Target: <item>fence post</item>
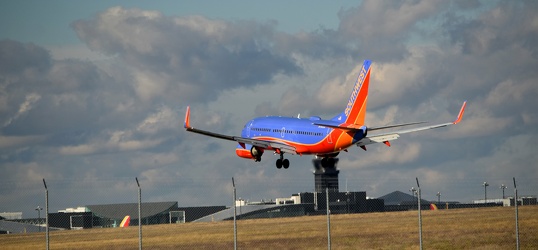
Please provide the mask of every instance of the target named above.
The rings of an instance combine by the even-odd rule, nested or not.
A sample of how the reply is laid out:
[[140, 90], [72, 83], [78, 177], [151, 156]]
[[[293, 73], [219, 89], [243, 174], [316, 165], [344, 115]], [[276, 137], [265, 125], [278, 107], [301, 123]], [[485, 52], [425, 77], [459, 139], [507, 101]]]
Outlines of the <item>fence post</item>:
[[232, 177], [233, 195], [233, 205], [234, 207], [233, 212], [234, 230], [234, 250], [238, 249], [237, 248], [237, 232], [236, 215], [236, 189], [234, 181], [234, 178]]
[[141, 209], [141, 188], [138, 180], [136, 176], [135, 178], [138, 188], [138, 217], [139, 221], [138, 225], [139, 229], [139, 250], [142, 250], [142, 226]]
[[46, 249], [49, 250], [49, 220], [48, 222], [49, 215], [48, 208], [49, 210], [48, 201], [48, 189], [44, 178], [43, 177], [43, 181], [45, 189], [45, 205], [46, 223]]
[[331, 248], [331, 238], [330, 221], [330, 213], [329, 198], [328, 187], [326, 187], [326, 206], [327, 220], [327, 224], [328, 242], [328, 249], [330, 250]]
[[516, 184], [515, 177], [513, 177], [514, 187], [515, 196], [514, 199], [515, 207], [515, 211], [516, 235], [516, 249], [519, 250], [520, 248], [519, 234], [518, 215], [518, 197], [517, 188]]
[[421, 189], [419, 184], [418, 177], [416, 177], [417, 186], [418, 190], [417, 189], [418, 205], [418, 216], [419, 230], [419, 234], [420, 250], [424, 249], [423, 248], [422, 233], [422, 227], [421, 208]]

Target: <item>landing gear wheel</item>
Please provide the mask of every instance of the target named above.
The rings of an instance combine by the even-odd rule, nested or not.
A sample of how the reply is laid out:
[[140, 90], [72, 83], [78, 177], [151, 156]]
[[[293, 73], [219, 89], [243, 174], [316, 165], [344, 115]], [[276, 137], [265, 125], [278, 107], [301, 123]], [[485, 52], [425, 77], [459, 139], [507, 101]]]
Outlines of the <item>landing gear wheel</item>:
[[[276, 161], [276, 165], [277, 169], [281, 169], [283, 165], [283, 160], [281, 159], [277, 159]], [[288, 164], [289, 166], [289, 161]]]
[[282, 164], [284, 168], [284, 169], [288, 169], [288, 168], [290, 164], [290, 163], [288, 159], [284, 159], [282, 162]]

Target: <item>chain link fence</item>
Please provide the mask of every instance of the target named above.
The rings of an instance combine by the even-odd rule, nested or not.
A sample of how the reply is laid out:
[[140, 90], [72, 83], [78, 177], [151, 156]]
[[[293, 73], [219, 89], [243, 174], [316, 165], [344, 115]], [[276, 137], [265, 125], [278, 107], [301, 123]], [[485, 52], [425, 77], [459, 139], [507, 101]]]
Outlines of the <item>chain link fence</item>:
[[[493, 249], [515, 248], [528, 249], [538, 249], [538, 207], [536, 203], [536, 196], [526, 195], [514, 199], [514, 193], [503, 198], [479, 197], [473, 202], [444, 201], [439, 195], [432, 200], [420, 199], [417, 190], [396, 191], [378, 198], [368, 198], [365, 191], [342, 191], [328, 182], [308, 192], [295, 193], [283, 198], [273, 197], [251, 201], [240, 198], [234, 200], [232, 183], [221, 192], [227, 197], [221, 197], [220, 204], [213, 200], [194, 199], [198, 197], [211, 196], [200, 192], [205, 191], [201, 180], [190, 180], [188, 188], [179, 188], [172, 180], [162, 179], [160, 185], [144, 187], [144, 180], [140, 180], [141, 202], [139, 207], [138, 187], [133, 177], [107, 180], [97, 180], [96, 183], [60, 180], [47, 181], [49, 195], [47, 215], [45, 200], [45, 189], [42, 185], [24, 184], [25, 189], [17, 188], [8, 188], [2, 191], [2, 207], [14, 207], [20, 211], [0, 211], [0, 245], [5, 249], [47, 248], [64, 249], [80, 248], [89, 249], [107, 248], [132, 249], [140, 246], [147, 249], [215, 249], [219, 248], [262, 249], [370, 249], [374, 248], [393, 249], [411, 248], [448, 249], [482, 248]], [[249, 194], [248, 189], [238, 183], [237, 194]], [[41, 201], [31, 204], [24, 203], [28, 197]], [[281, 186], [294, 186], [298, 183], [277, 183]], [[121, 224], [127, 219], [129, 226], [121, 228]], [[46, 240], [47, 219], [50, 232]], [[182, 198], [186, 192], [196, 194]], [[415, 180], [409, 180], [410, 187]], [[13, 206], [3, 202], [13, 202]], [[13, 197], [19, 197], [20, 203]], [[107, 192], [113, 189], [118, 192]]]

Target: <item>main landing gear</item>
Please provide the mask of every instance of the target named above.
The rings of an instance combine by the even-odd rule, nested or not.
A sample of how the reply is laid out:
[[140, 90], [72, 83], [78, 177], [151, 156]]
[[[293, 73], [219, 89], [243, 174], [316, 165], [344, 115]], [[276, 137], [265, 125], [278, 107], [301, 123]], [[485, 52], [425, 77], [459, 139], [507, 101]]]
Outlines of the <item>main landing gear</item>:
[[279, 169], [281, 169], [283, 166], [284, 168], [285, 169], [289, 168], [290, 163], [288, 159], [284, 159], [282, 151], [280, 154], [280, 158], [276, 160], [276, 167]]

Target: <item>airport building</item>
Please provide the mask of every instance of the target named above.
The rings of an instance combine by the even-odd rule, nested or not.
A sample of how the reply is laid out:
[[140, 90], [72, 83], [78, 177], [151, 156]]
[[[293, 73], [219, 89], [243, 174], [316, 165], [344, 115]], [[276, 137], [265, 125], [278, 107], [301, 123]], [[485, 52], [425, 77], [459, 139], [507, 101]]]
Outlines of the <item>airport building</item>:
[[[332, 214], [379, 212], [417, 210], [418, 197], [397, 191], [375, 199], [367, 198], [366, 192], [340, 192], [338, 180], [339, 171], [335, 168], [322, 168], [318, 161], [314, 160], [314, 192], [306, 192], [294, 194], [290, 197], [282, 198], [275, 198], [275, 200], [250, 202], [240, 199], [235, 201], [235, 206], [228, 207], [224, 206], [179, 207], [177, 201], [159, 202], [149, 202], [141, 203], [141, 217], [138, 216], [138, 203], [95, 205], [90, 205], [60, 210], [56, 213], [49, 213], [49, 228], [54, 230], [71, 229], [118, 227], [125, 217], [130, 216], [130, 226], [143, 225], [232, 220], [235, 214], [237, 219], [272, 218], [317, 215], [325, 214], [328, 206]], [[45, 226], [44, 218], [21, 219], [23, 213], [0, 213], [4, 219], [0, 220], [0, 232], [14, 233], [37, 232]], [[499, 200], [490, 200], [482, 202], [478, 201], [473, 204], [461, 204], [457, 202], [432, 202], [421, 199], [421, 209], [443, 209], [513, 205], [513, 198]], [[525, 205], [537, 205], [536, 197], [524, 196], [518, 199], [518, 204]]]
[[113, 204], [97, 205], [91, 205], [75, 208], [70, 208], [49, 214], [49, 226], [67, 229], [73, 229], [113, 227], [118, 227], [125, 216], [130, 216], [130, 225], [138, 225], [140, 221], [144, 225], [176, 223], [183, 223], [193, 221], [199, 218], [224, 209], [227, 207], [221, 206], [195, 207], [178, 207], [178, 202], [149, 202], [145, 203], [141, 203], [141, 220], [138, 216], [138, 203]]

